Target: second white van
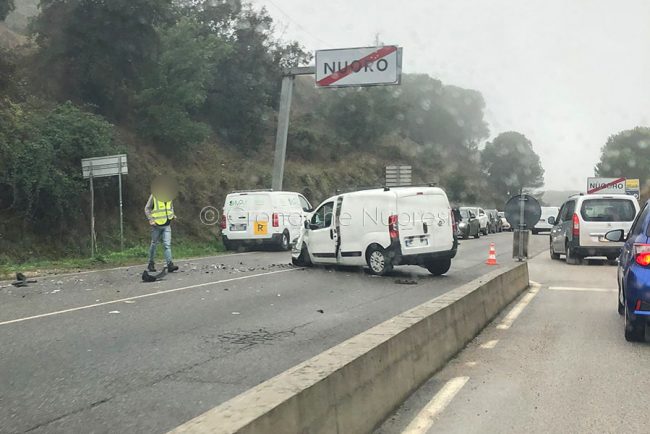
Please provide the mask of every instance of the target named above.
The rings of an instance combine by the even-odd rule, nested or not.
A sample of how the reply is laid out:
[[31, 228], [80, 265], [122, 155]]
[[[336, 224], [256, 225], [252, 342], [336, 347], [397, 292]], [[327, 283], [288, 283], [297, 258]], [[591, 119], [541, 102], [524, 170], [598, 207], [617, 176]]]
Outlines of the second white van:
[[225, 200], [221, 221], [222, 242], [227, 250], [236, 250], [243, 245], [258, 244], [268, 244], [273, 245], [283, 250], [289, 250], [291, 240], [299, 236], [303, 226], [303, 221], [311, 210], [311, 204], [301, 194], [293, 192], [264, 190], [260, 191], [241, 191], [228, 194]]
[[442, 189], [433, 187], [402, 187], [367, 190], [338, 195], [325, 200], [304, 224], [300, 238], [293, 244], [293, 264], [301, 266], [316, 264], [334, 264], [354, 266], [368, 266], [373, 274], [382, 275], [390, 271], [394, 266], [403, 264], [418, 265], [427, 268], [433, 275], [440, 275], [447, 272], [457, 251], [456, 228], [448, 198]]

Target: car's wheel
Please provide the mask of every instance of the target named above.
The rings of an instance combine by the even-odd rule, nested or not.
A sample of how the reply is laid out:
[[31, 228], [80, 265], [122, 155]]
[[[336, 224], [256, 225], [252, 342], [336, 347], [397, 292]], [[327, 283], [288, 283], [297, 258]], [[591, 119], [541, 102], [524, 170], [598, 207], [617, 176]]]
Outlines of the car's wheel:
[[310, 258], [307, 247], [303, 244], [300, 255], [296, 258], [292, 256], [292, 264], [296, 266], [302, 267], [306, 267], [311, 266], [313, 265]]
[[285, 231], [278, 242], [277, 246], [279, 250], [285, 251], [289, 250], [291, 247], [291, 245], [289, 237], [289, 232]]
[[608, 254], [607, 259], [610, 263], [615, 263], [617, 261], [618, 257], [618, 255], [609, 255]]
[[619, 289], [617, 300], [618, 302], [618, 311], [619, 315], [623, 315], [625, 312], [625, 307], [624, 303], [621, 303], [621, 290]]
[[567, 243], [566, 250], [566, 263], [570, 265], [579, 265], [581, 264], [582, 258], [576, 254], [573, 248], [571, 248]]
[[224, 247], [227, 251], [234, 251], [239, 249], [239, 243], [231, 241], [227, 239], [223, 239], [223, 243]]
[[537, 229], [531, 229], [531, 231], [533, 235], [537, 235], [539, 233]]
[[441, 259], [432, 261], [426, 264], [427, 270], [432, 274], [436, 276], [444, 274], [450, 269], [451, 263], [451, 259], [447, 258], [448, 259]]
[[371, 273], [375, 275], [384, 275], [392, 270], [392, 263], [391, 259], [387, 254], [385, 250], [381, 246], [377, 245], [373, 245], [369, 247], [366, 255], [367, 263]]
[[475, 237], [477, 239], [479, 239], [481, 236], [481, 230], [479, 229], [476, 234]]
[[559, 260], [560, 258], [560, 254], [556, 253], [553, 248], [552, 243], [550, 243], [549, 250], [551, 259], [554, 260]]
[[634, 342], [643, 341], [645, 337], [645, 324], [641, 323], [641, 324], [633, 322], [629, 317], [629, 311], [626, 303], [624, 307], [625, 321], [625, 339], [629, 342]]

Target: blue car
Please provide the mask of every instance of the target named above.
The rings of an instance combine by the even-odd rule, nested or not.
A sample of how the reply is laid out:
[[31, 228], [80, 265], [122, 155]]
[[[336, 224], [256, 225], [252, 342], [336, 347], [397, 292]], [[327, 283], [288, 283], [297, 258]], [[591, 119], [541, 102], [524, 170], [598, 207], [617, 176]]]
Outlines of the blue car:
[[619, 289], [618, 298], [618, 313], [625, 316], [625, 337], [627, 341], [643, 341], [645, 337], [645, 330], [646, 324], [650, 319], [650, 201], [648, 201], [637, 216], [629, 232], [626, 237], [623, 229], [611, 230], [604, 235], [607, 240], [616, 242], [625, 241], [619, 257], [619, 264], [617, 272]]

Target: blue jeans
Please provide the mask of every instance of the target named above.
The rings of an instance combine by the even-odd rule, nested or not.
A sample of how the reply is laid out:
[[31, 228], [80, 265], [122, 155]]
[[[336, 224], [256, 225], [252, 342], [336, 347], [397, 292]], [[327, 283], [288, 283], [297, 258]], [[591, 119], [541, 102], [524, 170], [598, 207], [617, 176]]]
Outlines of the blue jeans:
[[164, 257], [167, 264], [172, 263], [171, 242], [171, 225], [165, 226], [151, 226], [151, 244], [149, 254], [149, 263], [154, 262], [156, 254], [157, 245], [161, 238], [164, 250]]

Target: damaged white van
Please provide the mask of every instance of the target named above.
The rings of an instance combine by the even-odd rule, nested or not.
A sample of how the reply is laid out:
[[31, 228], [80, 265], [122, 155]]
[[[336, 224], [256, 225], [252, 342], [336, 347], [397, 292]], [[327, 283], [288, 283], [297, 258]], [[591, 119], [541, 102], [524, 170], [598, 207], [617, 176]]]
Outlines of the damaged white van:
[[307, 266], [313, 264], [359, 266], [367, 265], [373, 274], [382, 275], [388, 272], [396, 265], [420, 265], [436, 276], [447, 272], [457, 251], [456, 227], [448, 198], [442, 189], [434, 187], [400, 187], [369, 190], [347, 193], [332, 197], [323, 202], [304, 223], [304, 227], [299, 238], [295, 240], [292, 252], [294, 265]]

